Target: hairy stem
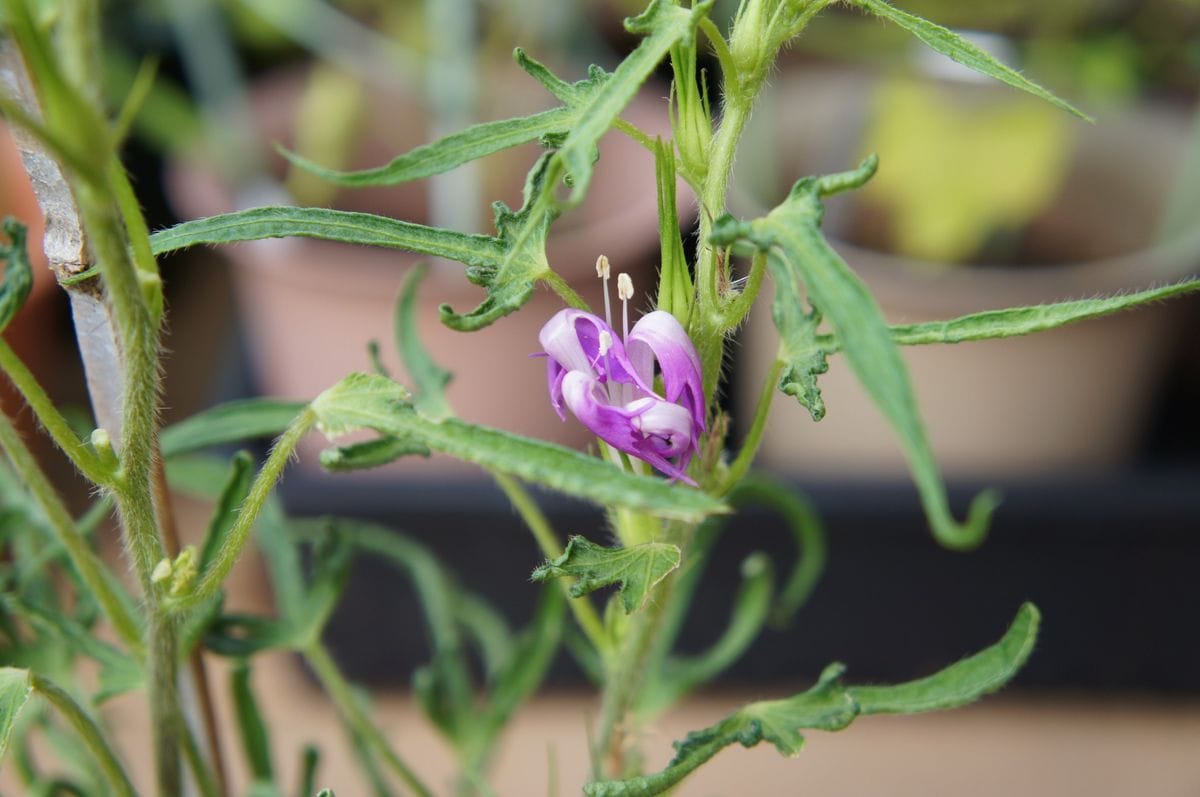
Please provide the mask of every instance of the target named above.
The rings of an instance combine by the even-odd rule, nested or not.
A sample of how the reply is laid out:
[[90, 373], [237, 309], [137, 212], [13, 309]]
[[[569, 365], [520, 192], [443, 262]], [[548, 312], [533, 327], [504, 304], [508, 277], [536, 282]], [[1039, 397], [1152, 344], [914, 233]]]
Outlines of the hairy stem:
[[102, 466], [94, 451], [78, 437], [33, 375], [7, 343], [0, 337], [0, 368], [11, 381], [46, 432], [86, 479], [101, 487], [111, 484], [114, 474]]
[[315, 423], [317, 417], [311, 408], [306, 407], [289, 426], [275, 444], [262, 468], [256, 477], [231, 529], [222, 542], [211, 564], [205, 571], [194, 589], [175, 603], [173, 607], [180, 610], [196, 605], [214, 595], [220, 588], [229, 572], [240, 557], [260, 512], [268, 499], [299, 442]]

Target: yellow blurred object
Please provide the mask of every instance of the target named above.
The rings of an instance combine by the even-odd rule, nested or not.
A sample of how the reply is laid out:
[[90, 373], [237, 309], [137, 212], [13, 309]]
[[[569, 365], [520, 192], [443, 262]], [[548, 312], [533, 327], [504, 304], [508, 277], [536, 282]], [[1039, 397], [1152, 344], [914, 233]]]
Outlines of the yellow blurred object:
[[907, 78], [883, 82], [876, 96], [874, 117], [865, 139], [865, 151], [880, 154], [880, 170], [863, 191], [863, 200], [885, 207], [890, 219], [896, 253], [937, 263], [969, 262], [996, 230], [1017, 230], [1053, 202], [1068, 169], [1072, 143], [1068, 116], [1048, 105], [1015, 94], [998, 99], [993, 91], [984, 98], [962, 98], [942, 91], [936, 85]]

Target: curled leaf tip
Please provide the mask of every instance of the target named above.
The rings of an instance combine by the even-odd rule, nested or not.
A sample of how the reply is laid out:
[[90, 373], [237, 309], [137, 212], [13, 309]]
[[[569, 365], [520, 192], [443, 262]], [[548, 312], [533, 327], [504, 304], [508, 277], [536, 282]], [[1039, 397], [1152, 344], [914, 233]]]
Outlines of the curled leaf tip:
[[988, 489], [980, 492], [973, 500], [969, 509], [966, 521], [960, 525], [955, 523], [950, 519], [933, 525], [934, 534], [939, 543], [950, 549], [960, 551], [970, 551], [982, 544], [988, 532], [992, 515], [1000, 503], [1000, 495], [996, 490]]
[[824, 197], [863, 186], [874, 175], [878, 168], [879, 160], [876, 153], [869, 153], [855, 169], [821, 177], [817, 181], [816, 188], [819, 196]]

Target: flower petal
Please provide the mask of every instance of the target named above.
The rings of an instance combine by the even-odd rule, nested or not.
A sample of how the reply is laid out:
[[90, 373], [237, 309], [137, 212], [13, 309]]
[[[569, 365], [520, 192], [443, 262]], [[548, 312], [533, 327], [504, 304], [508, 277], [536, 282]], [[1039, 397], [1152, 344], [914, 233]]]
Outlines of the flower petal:
[[[561, 384], [565, 404], [584, 426], [614, 448], [641, 459], [671, 477], [695, 484], [683, 470], [695, 446], [692, 417], [687, 409], [652, 396], [636, 400], [625, 406], [613, 405], [600, 381], [580, 371], [569, 371], [563, 378]], [[669, 461], [675, 455], [681, 458], [682, 466]]]
[[697, 435], [704, 429], [706, 415], [701, 368], [698, 356], [690, 339], [680, 323], [672, 314], [664, 311], [654, 311], [645, 315], [636, 323], [625, 341], [625, 354], [638, 380], [652, 389], [654, 376], [654, 363], [656, 359], [663, 378], [665, 397], [669, 403], [682, 403], [691, 414]]

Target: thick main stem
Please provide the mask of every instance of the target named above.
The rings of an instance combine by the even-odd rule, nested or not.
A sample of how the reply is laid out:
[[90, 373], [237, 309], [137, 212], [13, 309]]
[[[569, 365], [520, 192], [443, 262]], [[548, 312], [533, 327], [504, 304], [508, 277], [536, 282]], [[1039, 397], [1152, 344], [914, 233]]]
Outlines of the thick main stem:
[[636, 729], [629, 726], [633, 705], [645, 678], [645, 662], [664, 617], [664, 609], [670, 598], [675, 579], [673, 574], [662, 581], [651, 593], [644, 608], [634, 616], [631, 626], [617, 653], [608, 664], [601, 706], [601, 713], [592, 751], [594, 773], [598, 779], [604, 779], [603, 765], [607, 765], [609, 777], [624, 778], [630, 773], [625, 772], [625, 752]]

